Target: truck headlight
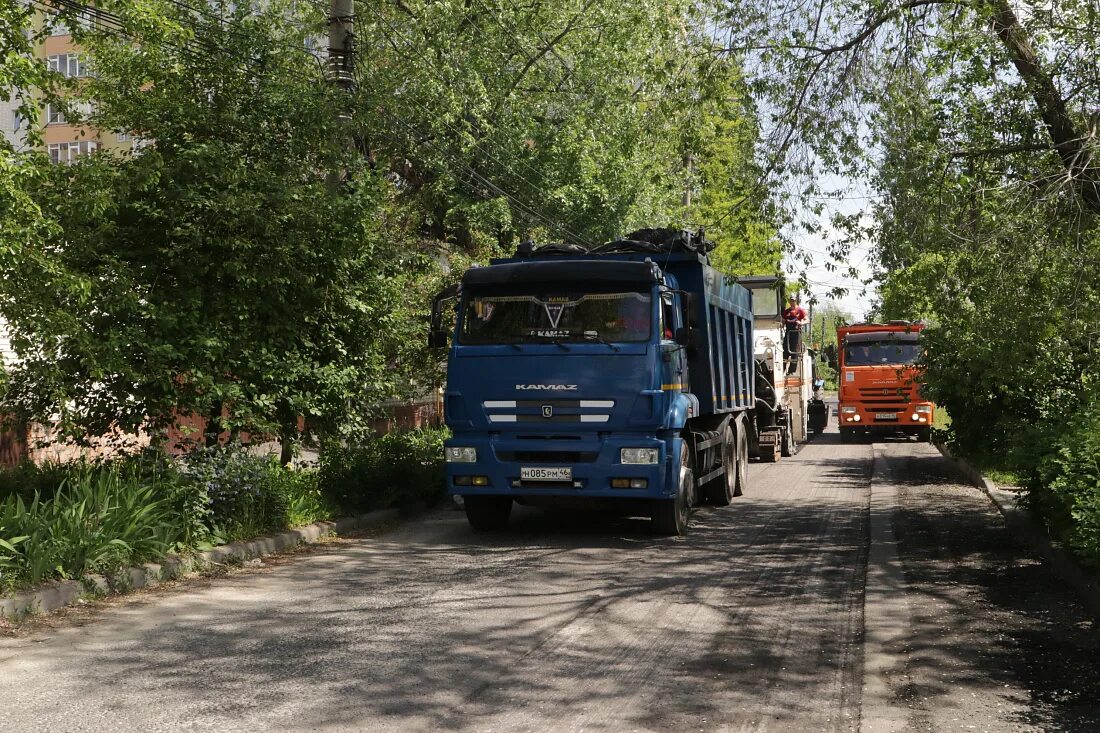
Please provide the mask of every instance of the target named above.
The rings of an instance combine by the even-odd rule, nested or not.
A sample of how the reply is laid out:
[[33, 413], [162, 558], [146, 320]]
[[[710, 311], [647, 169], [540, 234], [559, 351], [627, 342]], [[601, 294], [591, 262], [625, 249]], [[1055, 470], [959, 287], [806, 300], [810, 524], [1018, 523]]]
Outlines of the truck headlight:
[[857, 412], [857, 408], [849, 406], [841, 407], [841, 414], [853, 414]]
[[915, 412], [920, 413], [932, 413], [932, 406], [928, 405], [919, 405], [915, 408]]
[[655, 448], [621, 448], [620, 460], [622, 464], [657, 464], [659, 451]]
[[473, 463], [477, 461], [477, 452], [475, 447], [445, 447], [445, 461], [448, 463]]

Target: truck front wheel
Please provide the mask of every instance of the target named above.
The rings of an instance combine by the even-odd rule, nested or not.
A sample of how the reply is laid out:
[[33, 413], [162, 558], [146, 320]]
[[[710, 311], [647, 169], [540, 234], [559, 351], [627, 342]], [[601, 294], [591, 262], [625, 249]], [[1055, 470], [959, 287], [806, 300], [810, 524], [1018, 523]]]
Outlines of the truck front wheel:
[[676, 497], [672, 499], [657, 500], [653, 502], [651, 513], [652, 529], [655, 534], [677, 536], [681, 535], [685, 532], [688, 523], [690, 508], [690, 497], [693, 490], [694, 476], [692, 471], [688, 445], [687, 441], [682, 441], [679, 484]]
[[506, 526], [510, 516], [513, 501], [511, 497], [503, 496], [469, 495], [464, 497], [465, 510], [469, 523], [474, 530], [481, 532], [501, 529]]

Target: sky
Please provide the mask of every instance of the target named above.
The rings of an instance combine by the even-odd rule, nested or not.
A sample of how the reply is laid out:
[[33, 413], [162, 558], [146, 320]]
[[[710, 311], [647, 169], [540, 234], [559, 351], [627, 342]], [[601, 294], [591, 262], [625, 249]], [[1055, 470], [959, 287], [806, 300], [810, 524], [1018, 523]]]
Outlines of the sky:
[[[824, 211], [817, 219], [823, 231], [814, 235], [793, 228], [789, 234], [795, 245], [798, 254], [807, 253], [812, 257], [812, 265], [808, 267], [800, 260], [787, 254], [783, 266], [793, 280], [804, 270], [813, 292], [821, 304], [831, 302], [857, 320], [863, 320], [876, 298], [877, 292], [874, 284], [867, 286], [848, 275], [844, 266], [830, 272], [825, 266], [831, 259], [827, 252], [828, 240], [834, 231], [830, 221], [834, 214], [850, 215], [865, 212], [874, 201], [873, 194], [857, 181], [832, 177], [823, 188], [836, 192], [836, 198], [823, 198]], [[873, 263], [868, 242], [861, 242], [853, 245], [848, 263], [855, 266], [862, 279], [870, 278]], [[828, 291], [835, 287], [847, 288], [847, 294], [837, 299], [828, 298]]]

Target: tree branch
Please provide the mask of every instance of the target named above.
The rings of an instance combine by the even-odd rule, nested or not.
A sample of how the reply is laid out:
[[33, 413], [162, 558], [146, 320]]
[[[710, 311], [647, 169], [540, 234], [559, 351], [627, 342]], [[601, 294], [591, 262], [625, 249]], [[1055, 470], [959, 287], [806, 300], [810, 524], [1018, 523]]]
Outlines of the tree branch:
[[1006, 49], [1017, 71], [1026, 84], [1046, 126], [1055, 151], [1059, 155], [1069, 179], [1075, 184], [1085, 204], [1095, 213], [1100, 213], [1100, 172], [1093, 165], [1093, 158], [1086, 139], [1076, 128], [1065, 103], [1049, 73], [1043, 68], [1026, 32], [1006, 0], [987, 0], [994, 31]]

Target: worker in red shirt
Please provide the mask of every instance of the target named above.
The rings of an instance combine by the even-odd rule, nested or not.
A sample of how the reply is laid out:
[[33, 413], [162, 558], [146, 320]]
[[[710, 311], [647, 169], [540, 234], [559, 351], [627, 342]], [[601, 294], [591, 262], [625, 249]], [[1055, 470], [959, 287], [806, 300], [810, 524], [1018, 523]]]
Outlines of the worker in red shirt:
[[808, 322], [806, 311], [799, 305], [796, 296], [792, 294], [788, 298], [788, 304], [781, 314], [786, 327], [784, 342], [784, 355], [787, 366], [787, 373], [791, 374], [797, 372], [797, 364], [802, 354], [802, 326]]
[[796, 329], [808, 322], [807, 312], [798, 303], [796, 296], [792, 294], [788, 298], [788, 304], [781, 314], [788, 329]]

